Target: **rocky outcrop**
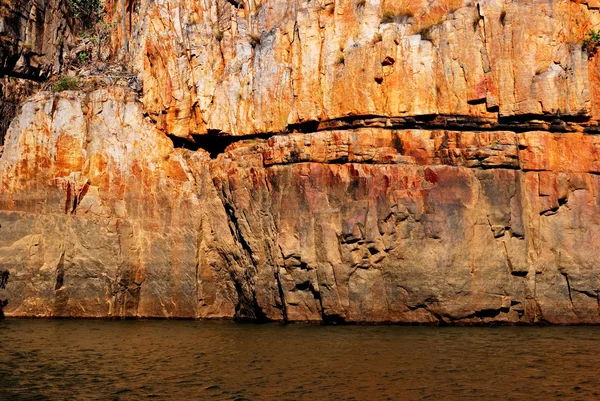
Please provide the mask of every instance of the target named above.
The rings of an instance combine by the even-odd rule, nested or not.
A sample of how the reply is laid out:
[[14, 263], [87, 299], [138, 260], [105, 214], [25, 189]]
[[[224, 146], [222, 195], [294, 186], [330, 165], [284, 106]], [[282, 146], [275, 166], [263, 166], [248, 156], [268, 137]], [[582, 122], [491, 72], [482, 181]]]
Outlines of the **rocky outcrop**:
[[58, 74], [63, 64], [67, 46], [72, 40], [72, 27], [67, 17], [65, 1], [61, 0], [44, 1], [40, 0], [3, 0], [0, 4], [0, 117], [0, 154], [4, 141], [4, 137], [9, 123], [16, 114], [18, 105], [40, 87], [37, 83], [54, 74]]
[[[598, 295], [594, 277], [597, 258], [593, 249], [600, 239], [598, 200], [598, 137], [530, 132], [519, 134], [509, 132], [475, 133], [440, 131], [390, 131], [368, 129], [274, 137], [256, 149], [254, 144], [230, 150], [213, 164], [215, 182], [225, 202], [235, 213], [235, 222], [257, 262], [259, 272], [275, 265], [275, 278], [281, 288], [285, 318], [292, 320], [319, 320], [413, 322], [522, 322], [587, 323], [598, 322]], [[273, 276], [258, 274], [256, 293], [273, 294]]]
[[[600, 242], [600, 153], [597, 57], [581, 46], [585, 36], [600, 20], [597, 2], [559, 0], [539, 2], [477, 1], [232, 1], [140, 0], [125, 3], [130, 54], [123, 54], [121, 29], [112, 31], [112, 55], [129, 61], [141, 84], [142, 93], [114, 86], [88, 92], [39, 93], [25, 103], [9, 129], [0, 164], [0, 270], [10, 271], [10, 283], [0, 294], [11, 301], [4, 309], [8, 316], [153, 317], [225, 318], [294, 321], [474, 324], [600, 323], [597, 246]], [[121, 20], [120, 2], [106, 1], [108, 23]]]
[[39, 0], [4, 0], [0, 6], [0, 76], [8, 75], [31, 79], [38, 79], [53, 73], [59, 73], [63, 59], [65, 47], [72, 38], [72, 27], [67, 19], [66, 1], [60, 0], [43, 1]]
[[40, 94], [24, 105], [22, 114], [12, 124], [0, 168], [2, 187], [0, 194], [0, 265], [12, 273], [6, 311], [10, 316], [163, 317], [229, 317], [293, 321], [451, 323], [505, 322], [510, 323], [597, 323], [599, 319], [595, 244], [600, 240], [599, 209], [600, 137], [577, 133], [557, 134], [546, 132], [465, 132], [444, 130], [365, 128], [282, 135], [238, 141], [212, 160], [207, 152], [173, 148], [172, 142], [145, 117], [134, 93], [116, 88], [90, 93]]
[[220, 202], [210, 180], [206, 153], [173, 149], [172, 142], [145, 120], [140, 104], [135, 101], [135, 95], [116, 88], [88, 94], [65, 93], [57, 96], [42, 93], [23, 106], [23, 112], [11, 125], [4, 154], [0, 162], [0, 265], [11, 272], [8, 313], [17, 316], [115, 316], [227, 317], [233, 315], [237, 301], [227, 289], [233, 285], [222, 269], [221, 254], [236, 255], [225, 251], [234, 241], [225, 235], [229, 232], [214, 224], [219, 218], [219, 208], [210, 205]]
[[[348, 0], [328, 1], [226, 1], [155, 1], [140, 0], [132, 2], [128, 19], [132, 37], [131, 56], [133, 67], [143, 79], [145, 108], [161, 129], [178, 136], [187, 137], [215, 132], [236, 135], [284, 132], [290, 125], [327, 121], [353, 116], [383, 116], [392, 117], [445, 115], [516, 121], [523, 116], [560, 116], [566, 120], [585, 121], [596, 126], [598, 118], [598, 72], [581, 45], [588, 32], [600, 24], [600, 15], [595, 2], [563, 0], [518, 2], [501, 0], [366, 1]], [[121, 9], [114, 4], [112, 19], [119, 21]], [[120, 30], [115, 30], [115, 43], [121, 43]]]

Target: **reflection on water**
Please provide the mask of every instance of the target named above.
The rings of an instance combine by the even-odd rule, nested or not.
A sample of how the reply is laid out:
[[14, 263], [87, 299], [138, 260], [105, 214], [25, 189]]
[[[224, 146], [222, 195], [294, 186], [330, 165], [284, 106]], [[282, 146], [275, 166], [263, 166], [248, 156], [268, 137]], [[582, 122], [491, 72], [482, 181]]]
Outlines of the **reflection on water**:
[[600, 359], [598, 355], [600, 327], [533, 327], [461, 328], [361, 326], [253, 325], [222, 322], [166, 321], [11, 320], [0, 321], [0, 400], [134, 400], [152, 398], [163, 400], [442, 400], [496, 399], [501, 400], [580, 400], [600, 399]]

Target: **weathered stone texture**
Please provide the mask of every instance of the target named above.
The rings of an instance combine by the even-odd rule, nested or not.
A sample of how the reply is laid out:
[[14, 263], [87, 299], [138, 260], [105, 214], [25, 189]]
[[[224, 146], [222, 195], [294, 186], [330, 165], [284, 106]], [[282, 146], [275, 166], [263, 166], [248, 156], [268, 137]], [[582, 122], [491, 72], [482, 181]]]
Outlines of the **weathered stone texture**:
[[72, 38], [72, 25], [67, 21], [66, 4], [65, 0], [1, 0], [0, 5], [0, 155], [4, 142], [4, 138], [9, 122], [15, 117], [18, 106], [37, 89], [36, 82], [61, 71], [67, 47]]
[[[263, 157], [249, 156], [257, 154], [256, 145], [240, 146], [219, 157], [212, 165], [216, 184], [226, 204], [232, 208], [240, 231], [257, 262], [259, 272], [275, 268], [274, 274], [256, 275], [256, 296], [268, 302], [274, 275], [281, 287], [285, 318], [292, 320], [319, 320], [413, 322], [517, 322], [590, 323], [599, 321], [595, 246], [600, 240], [596, 160], [593, 156], [579, 158], [570, 150], [600, 144], [598, 137], [532, 132], [518, 135], [510, 132], [476, 133], [433, 131], [401, 131], [361, 130], [274, 137], [260, 147]], [[563, 146], [561, 152], [539, 147], [556, 143]], [[553, 158], [560, 159], [550, 171], [539, 164], [550, 164]]]
[[[333, 2], [300, 0], [288, 1], [195, 1], [139, 0], [130, 14], [132, 37], [131, 55], [133, 67], [143, 79], [145, 107], [161, 129], [181, 137], [215, 131], [233, 135], [285, 131], [288, 125], [311, 121], [324, 121], [350, 116], [378, 115], [382, 116], [461, 115], [496, 120], [508, 117], [535, 115], [555, 115], [595, 122], [599, 119], [597, 89], [598, 69], [589, 67], [587, 54], [580, 45], [588, 32], [600, 23], [600, 15], [594, 5], [567, 0], [541, 1], [474, 1], [468, 0], [400, 1], [370, 1], [340, 0]], [[115, 22], [120, 18], [120, 9], [113, 6]], [[116, 29], [114, 43], [121, 43], [120, 33]]]
[[226, 236], [227, 232], [215, 226], [220, 209], [211, 205], [218, 201], [208, 173], [207, 153], [174, 150], [170, 141], [143, 118], [143, 111], [132, 95], [117, 89], [94, 92], [89, 95], [70, 93], [54, 96], [42, 93], [23, 106], [23, 113], [12, 123], [4, 154], [0, 162], [0, 264], [12, 273], [9, 313], [13, 315], [36, 316], [138, 316], [217, 317], [232, 316], [236, 298], [229, 298], [231, 283], [222, 270], [221, 253], [234, 241]]
[[372, 128], [283, 135], [237, 142], [212, 161], [206, 152], [174, 149], [170, 140], [147, 120], [133, 93], [116, 88], [90, 93], [40, 94], [24, 105], [22, 114], [12, 123], [5, 152], [0, 162], [0, 265], [11, 273], [6, 314], [13, 316], [88, 316], [231, 317], [295, 321], [450, 323], [511, 322], [598, 323], [598, 256], [595, 249], [600, 240], [598, 160], [599, 137], [579, 133], [559, 134], [544, 132], [472, 132]]
[[[598, 3], [590, 1], [377, 1], [274, 1], [141, 0], [127, 2], [127, 24], [131, 40], [129, 63], [141, 79], [142, 94], [113, 86], [90, 92], [39, 93], [25, 103], [10, 126], [0, 162], [0, 270], [10, 270], [10, 281], [0, 296], [11, 301], [3, 310], [9, 316], [153, 317], [228, 318], [286, 321], [436, 323], [600, 323], [600, 254], [600, 153], [598, 57], [581, 49], [585, 34], [600, 22]], [[111, 53], [124, 61], [120, 29], [113, 29]], [[119, 1], [106, 1], [108, 22], [121, 20]]]
[[16, 75], [26, 78], [36, 78], [53, 73], [58, 73], [63, 62], [64, 50], [72, 36], [72, 27], [67, 19], [66, 1], [60, 0], [43, 1], [39, 0], [4, 0], [0, 5], [0, 76], [9, 75]]

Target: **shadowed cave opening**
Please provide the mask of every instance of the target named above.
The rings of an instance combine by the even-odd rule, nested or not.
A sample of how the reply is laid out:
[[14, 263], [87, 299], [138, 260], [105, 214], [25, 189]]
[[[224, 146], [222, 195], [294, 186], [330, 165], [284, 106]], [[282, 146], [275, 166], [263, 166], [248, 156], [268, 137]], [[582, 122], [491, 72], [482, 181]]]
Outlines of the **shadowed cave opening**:
[[208, 134], [198, 135], [192, 134], [192, 140], [171, 135], [167, 135], [172, 141], [175, 148], [183, 148], [194, 151], [201, 149], [207, 151], [212, 159], [217, 158], [220, 154], [224, 153], [227, 147], [236, 142], [257, 139], [267, 139], [271, 134], [260, 134], [240, 136], [221, 135], [209, 132]]
[[207, 138], [201, 138], [205, 135], [200, 136], [196, 135], [193, 140], [179, 137], [172, 135], [167, 135], [172, 141], [175, 148], [184, 148], [192, 151], [196, 151], [202, 149], [209, 152], [211, 158], [216, 158], [219, 154], [223, 153], [228, 146], [235, 141], [230, 138], [221, 136], [211, 135], [206, 135]]

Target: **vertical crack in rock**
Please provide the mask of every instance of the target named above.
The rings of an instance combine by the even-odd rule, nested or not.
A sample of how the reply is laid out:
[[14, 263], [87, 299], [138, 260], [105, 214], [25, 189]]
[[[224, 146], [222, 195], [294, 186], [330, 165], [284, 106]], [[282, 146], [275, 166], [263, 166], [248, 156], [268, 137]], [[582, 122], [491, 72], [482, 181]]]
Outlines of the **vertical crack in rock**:
[[61, 253], [56, 269], [56, 276], [54, 290], [55, 291], [54, 295], [53, 316], [65, 316], [67, 312], [68, 297], [69, 297], [65, 287], [65, 252], [64, 249]]
[[[281, 273], [281, 268], [285, 266], [276, 260], [277, 249], [281, 252], [281, 248], [277, 245], [275, 240], [270, 235], [273, 234], [273, 235], [279, 231], [276, 225], [274, 218], [268, 218], [269, 226], [266, 231], [266, 232], [270, 234], [266, 244], [269, 249], [267, 255], [273, 255], [271, 262], [271, 266], [273, 270], [274, 276], [278, 289], [279, 300], [281, 307], [282, 320], [286, 323], [289, 319], [285, 294], [280, 275]], [[264, 181], [264, 187], [271, 193], [271, 187], [266, 174], [263, 175]], [[264, 157], [261, 157], [261, 166], [265, 166]], [[281, 253], [281, 261], [285, 260], [282, 253]]]
[[8, 282], [10, 276], [10, 272], [7, 270], [2, 270], [4, 271], [0, 271], [0, 289], [5, 289]]
[[567, 273], [565, 272], [561, 272], [561, 274], [564, 278], [566, 282], [567, 286], [568, 294], [570, 305], [572, 309], [573, 313], [577, 314], [574, 307], [572, 295], [572, 290], [569, 278]]
[[[284, 323], [288, 321], [288, 315], [286, 299], [285, 294], [281, 280], [281, 269], [278, 265], [275, 268], [275, 278], [277, 283], [279, 294], [282, 311]], [[281, 258], [284, 262], [284, 270], [285, 268], [285, 262], [286, 258], [284, 254], [283, 250], [281, 246], [279, 246], [279, 253], [281, 256]]]
[[71, 183], [67, 181], [66, 186], [66, 195], [65, 199], [64, 212], [65, 214], [69, 214], [72, 210], [73, 205], [72, 202], [72, 196]]
[[319, 287], [318, 289], [316, 289], [311, 285], [312, 290], [314, 298], [318, 301], [319, 310], [320, 312], [322, 321], [325, 322], [327, 321], [327, 316], [325, 313], [322, 296], [320, 290], [320, 287], [318, 278], [318, 269], [316, 269], [317, 283]]
[[0, 319], [3, 319], [5, 317], [3, 309], [5, 307], [8, 305], [8, 299], [2, 300], [1, 298], [0, 300]]
[[[138, 315], [138, 311], [142, 286], [144, 279], [144, 272], [139, 259], [139, 251], [136, 242], [136, 228], [134, 224], [128, 220], [120, 220], [117, 225], [118, 243], [118, 266], [115, 279], [112, 285], [112, 309], [111, 313], [113, 317], [117, 317], [124, 318]], [[164, 310], [165, 316], [169, 316], [166, 310]]]
[[512, 263], [509, 256], [507, 247], [506, 242], [507, 241], [502, 241], [504, 253], [506, 259], [506, 263], [509, 270], [509, 274], [514, 275], [514, 271]]
[[[253, 257], [253, 250], [247, 242], [244, 237], [239, 226], [239, 222], [234, 209], [230, 204], [224, 201], [224, 206], [228, 219], [230, 231], [232, 236], [241, 247], [251, 264], [251, 270], [246, 270], [243, 276], [246, 286], [240, 282], [240, 277], [232, 271], [230, 273], [231, 277], [234, 282], [234, 286], [238, 295], [238, 303], [236, 306], [236, 318], [241, 320], [252, 319], [258, 321], [264, 321], [269, 320], [264, 313], [258, 304], [254, 287], [254, 282], [257, 271], [257, 267]], [[250, 286], [250, 291], [245, 287]]]
[[[196, 309], [196, 315], [198, 312], [198, 305], [201, 301], [200, 296], [200, 279], [201, 281], [200, 272], [200, 266], [202, 261], [203, 247], [204, 236], [203, 232], [204, 218], [204, 214], [200, 219], [199, 227], [196, 231], [197, 238], [196, 239], [196, 249], [195, 272], [195, 281], [194, 281]], [[196, 187], [196, 182], [194, 186]]]
[[288, 319], [287, 309], [286, 305], [286, 301], [284, 292], [280, 278], [280, 274], [278, 266], [277, 268], [276, 266], [274, 274], [278, 289], [281, 305], [283, 320], [284, 323], [287, 323]]
[[[230, 204], [226, 203], [224, 205], [228, 217], [229, 227], [232, 235], [237, 241], [248, 256], [249, 260], [254, 261], [252, 256], [253, 252], [251, 248], [245, 239], [239, 227], [238, 219], [235, 210]], [[256, 264], [253, 261], [253, 265], [256, 270]]]
[[64, 250], [61, 254], [56, 270], [56, 278], [54, 290], [59, 291], [64, 285], [64, 265], [65, 253]]

